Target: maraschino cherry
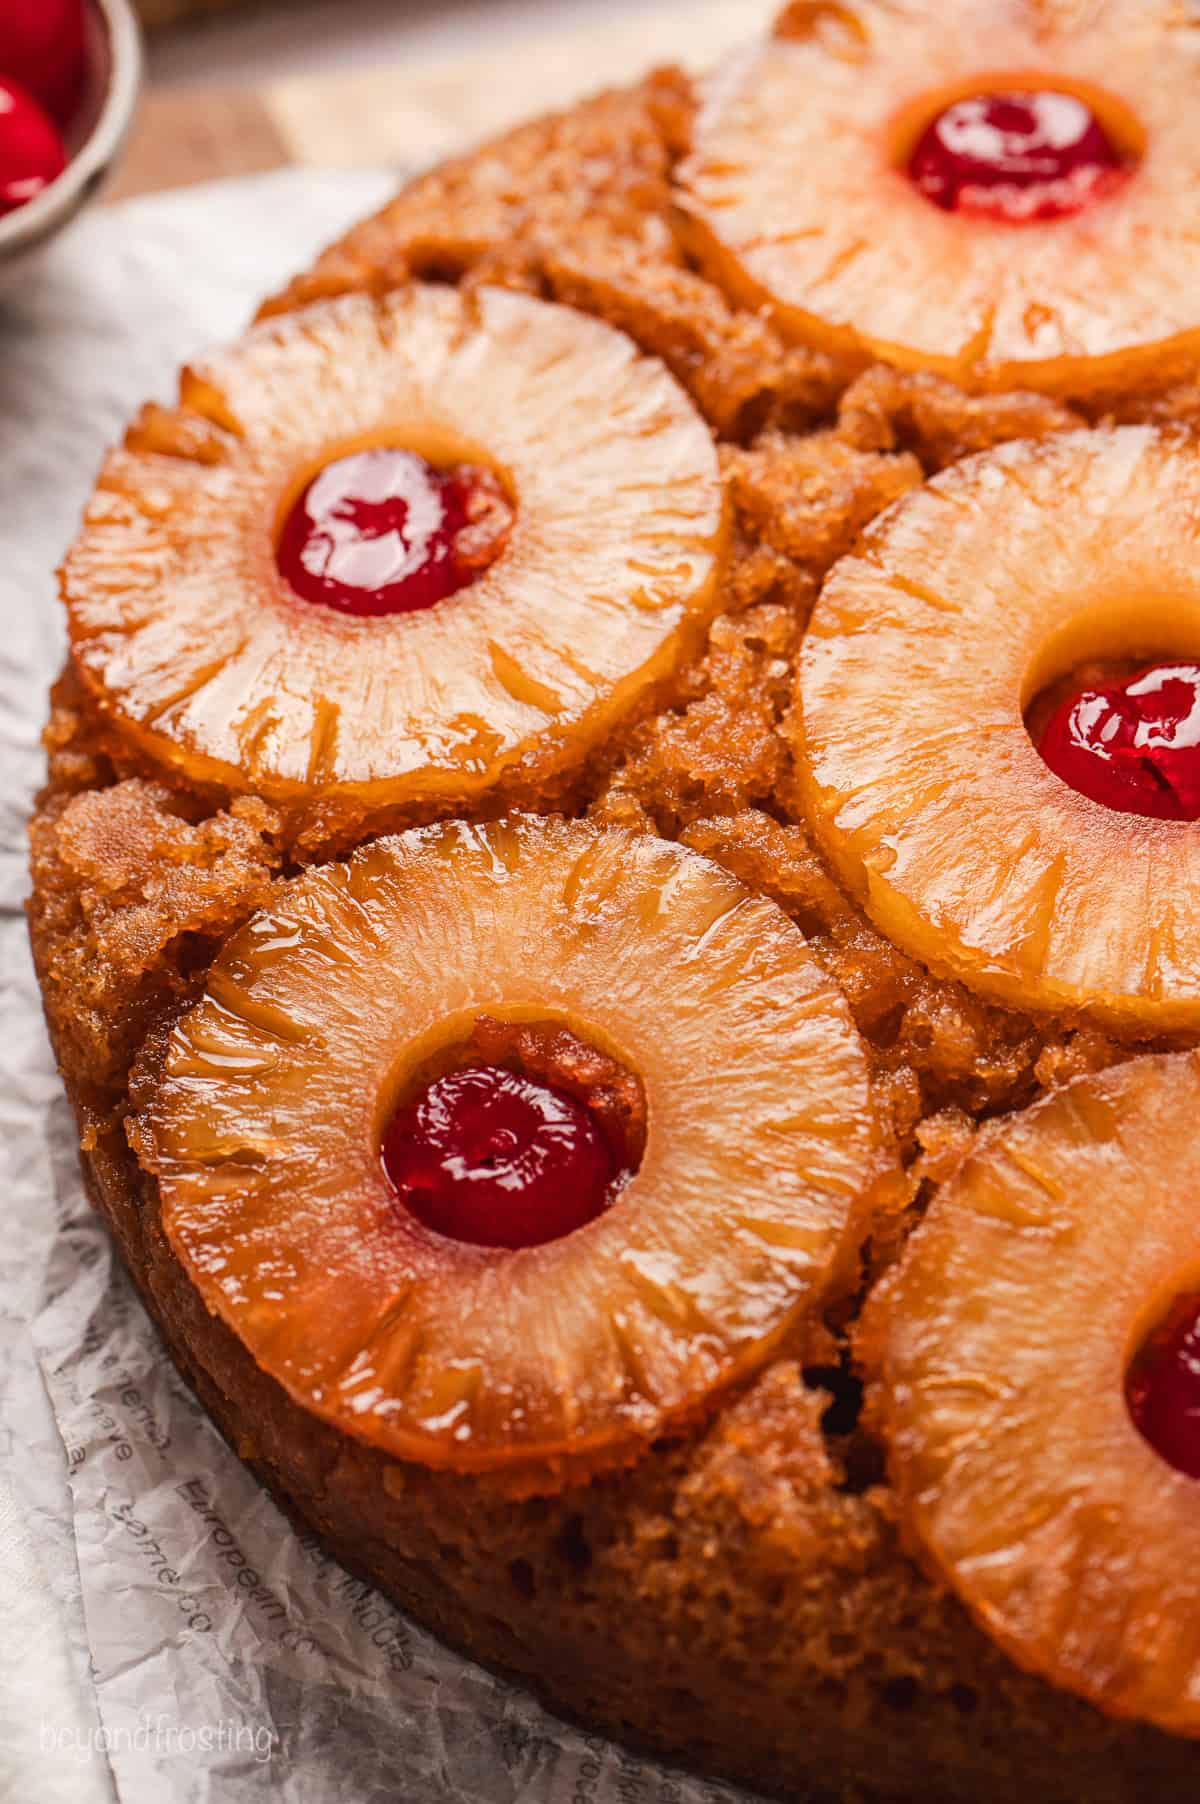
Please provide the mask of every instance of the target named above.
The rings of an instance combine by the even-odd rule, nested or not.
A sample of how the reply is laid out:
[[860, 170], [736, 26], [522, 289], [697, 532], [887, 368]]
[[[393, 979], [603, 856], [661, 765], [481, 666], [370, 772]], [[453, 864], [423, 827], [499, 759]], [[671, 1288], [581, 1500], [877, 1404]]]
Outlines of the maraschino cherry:
[[1126, 1384], [1126, 1397], [1132, 1419], [1144, 1438], [1173, 1468], [1190, 1477], [1200, 1478], [1200, 1293], [1181, 1296], [1160, 1328], [1151, 1335], [1132, 1365]]
[[943, 210], [1015, 224], [1059, 218], [1076, 213], [1108, 193], [1124, 179], [1129, 166], [1090, 107], [1075, 95], [1046, 90], [1026, 92], [995, 92], [961, 100], [946, 108], [923, 132], [910, 161], [909, 174], [921, 193]]
[[1089, 689], [1063, 702], [1051, 715], [1037, 747], [1048, 766], [1076, 791], [1117, 811], [1176, 821], [1200, 820], [1200, 663], [1155, 664], [1121, 681]]
[[68, 124], [81, 92], [85, 60], [85, 0], [2, 0], [0, 7], [0, 72], [30, 93], [62, 127]]
[[34, 97], [16, 82], [0, 76], [0, 217], [30, 202], [63, 172], [67, 160], [64, 145], [54, 124]]
[[277, 550], [279, 569], [297, 596], [361, 618], [424, 610], [466, 586], [499, 554], [511, 523], [511, 512], [499, 481], [491, 471], [467, 463], [440, 470], [412, 451], [377, 447], [348, 455], [327, 465], [306, 488], [287, 516]]
[[616, 1194], [618, 1171], [610, 1146], [585, 1105], [557, 1089], [501, 1066], [468, 1067], [441, 1077], [393, 1115], [383, 1138], [382, 1165], [400, 1203], [436, 1233], [471, 1244], [512, 1249], [537, 1245], [564, 1236], [600, 1215]]

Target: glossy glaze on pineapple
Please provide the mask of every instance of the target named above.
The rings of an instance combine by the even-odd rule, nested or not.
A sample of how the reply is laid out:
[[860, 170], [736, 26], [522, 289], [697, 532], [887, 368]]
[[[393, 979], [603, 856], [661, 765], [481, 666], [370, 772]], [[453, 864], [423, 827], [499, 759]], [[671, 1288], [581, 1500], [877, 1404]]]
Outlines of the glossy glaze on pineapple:
[[[867, 1058], [842, 998], [783, 911], [688, 849], [612, 828], [537, 818], [470, 826], [454, 822], [372, 842], [350, 861], [309, 871], [228, 943], [209, 972], [205, 999], [175, 1027], [157, 1092], [130, 1128], [144, 1167], [157, 1176], [167, 1234], [207, 1303], [299, 1404], [395, 1456], [461, 1471], [538, 1467], [583, 1456], [593, 1466], [625, 1460], [756, 1370], [852, 1269], [867, 1196], [888, 1167], [872, 1104]], [[483, 1011], [519, 1026], [537, 1012], [615, 1049], [644, 1092], [649, 1133], [637, 1167], [611, 1197], [617, 1163], [587, 1105], [525, 1073], [456, 1063], [426, 1082], [427, 1061], [452, 1052]], [[708, 1102], [713, 1082], [745, 1131], [733, 1138]]]
[[[988, 995], [1037, 1012], [1070, 1011], [1133, 1039], [1200, 1031], [1200, 839], [1186, 828], [1196, 693], [1183, 658], [1064, 705], [1069, 713], [1103, 710], [1094, 738], [1065, 738], [1061, 707], [1033, 743], [1025, 705], [1087, 654], [1120, 656], [1148, 641], [1189, 644], [1200, 607], [1193, 541], [1200, 496], [1200, 451], [1190, 434], [1124, 426], [1004, 446], [948, 470], [894, 507], [831, 573], [811, 618], [800, 660], [793, 724], [797, 785], [820, 845], [875, 924], [905, 950]], [[1086, 526], [1074, 537], [1063, 532], [1063, 515], [1074, 509]], [[925, 705], [898, 734], [915, 688]]]
[[1185, 374], [1200, 348], [1190, 261], [1200, 218], [1200, 142], [1190, 101], [1200, 69], [1200, 25], [1193, 10], [1157, 0], [974, 0], [969, 10], [878, 6], [871, 0], [797, 0], [779, 20], [773, 41], [726, 64], [709, 86], [680, 187], [696, 253], [720, 283], [768, 310], [798, 342], [941, 373], [978, 392], [1026, 388], [1069, 396], [1142, 389], [1172, 362]]
[[963, 1164], [934, 1200], [895, 1272], [868, 1304], [859, 1345], [879, 1378], [875, 1399], [890, 1440], [890, 1474], [927, 1559], [1020, 1663], [1124, 1716], [1140, 1717], [1193, 1738], [1200, 1734], [1200, 1515], [1197, 1511], [1195, 1433], [1186, 1416], [1197, 1400], [1194, 1200], [1200, 1181], [1200, 1054], [1143, 1057], [1067, 1085], [1027, 1110], [984, 1128]]
[[263, 325], [184, 371], [177, 407], [147, 410], [104, 464], [80, 535], [62, 567], [74, 669], [123, 739], [164, 775], [268, 798], [289, 816], [291, 837], [320, 839], [335, 814], [350, 842], [403, 816], [466, 813], [578, 783], [580, 765], [675, 678], [716, 610], [728, 526], [716, 451], [704, 419], [671, 375], [628, 337], [582, 312], [495, 285], [467, 293], [425, 282], [375, 297], [357, 293]]

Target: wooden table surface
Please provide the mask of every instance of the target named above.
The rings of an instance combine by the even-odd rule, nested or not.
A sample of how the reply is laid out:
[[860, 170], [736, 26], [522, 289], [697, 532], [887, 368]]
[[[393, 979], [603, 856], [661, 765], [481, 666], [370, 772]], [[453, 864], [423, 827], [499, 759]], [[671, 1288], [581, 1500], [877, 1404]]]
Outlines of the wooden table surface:
[[110, 199], [291, 165], [426, 164], [534, 114], [562, 106], [599, 87], [631, 79], [657, 62], [681, 61], [694, 68], [712, 66], [757, 32], [777, 10], [777, 0], [701, 0], [687, 12], [686, 42], [679, 42], [680, 12], [624, 13], [601, 28], [550, 29], [532, 49], [528, 42], [475, 57], [327, 77], [292, 78], [261, 89], [177, 89], [145, 95], [126, 155], [109, 191]]

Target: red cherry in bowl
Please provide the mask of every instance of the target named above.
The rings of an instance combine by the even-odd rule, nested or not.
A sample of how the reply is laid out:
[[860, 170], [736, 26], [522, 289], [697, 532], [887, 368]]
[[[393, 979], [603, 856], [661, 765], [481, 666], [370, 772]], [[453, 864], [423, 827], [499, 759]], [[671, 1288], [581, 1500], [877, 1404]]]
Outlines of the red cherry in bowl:
[[85, 66], [85, 0], [0, 0], [0, 72], [29, 92], [61, 126], [66, 126], [79, 99]]
[[65, 146], [53, 122], [35, 98], [16, 82], [0, 76], [0, 217], [33, 200], [64, 171], [67, 161]]

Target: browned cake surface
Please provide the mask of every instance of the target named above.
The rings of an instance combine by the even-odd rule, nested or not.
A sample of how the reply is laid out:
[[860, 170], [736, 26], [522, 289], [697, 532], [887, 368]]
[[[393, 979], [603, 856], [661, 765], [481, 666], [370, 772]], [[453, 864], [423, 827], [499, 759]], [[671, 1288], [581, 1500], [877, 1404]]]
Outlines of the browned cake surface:
[[[1106, 1717], [1016, 1669], [904, 1550], [880, 1447], [860, 1417], [850, 1321], [834, 1319], [773, 1363], [700, 1432], [655, 1448], [634, 1469], [543, 1497], [514, 1497], [502, 1481], [437, 1474], [394, 1461], [304, 1415], [206, 1312], [160, 1232], [154, 1183], [141, 1173], [125, 1139], [125, 1117], [153, 1084], [168, 1026], [199, 991], [216, 948], [293, 871], [353, 844], [354, 825], [297, 830], [263, 801], [196, 794], [149, 772], [93, 717], [70, 670], [58, 685], [48, 737], [51, 774], [33, 825], [33, 938], [53, 1040], [80, 1119], [88, 1178], [176, 1358], [234, 1444], [338, 1552], [455, 1643], [528, 1679], [555, 1704], [605, 1728], [794, 1798], [994, 1798], [1135, 1800], [1185, 1780], [1196, 1760], [1190, 1745]], [[577, 789], [515, 798], [683, 841], [783, 905], [844, 991], [868, 1046], [908, 1176], [863, 1260], [868, 1282], [890, 1263], [934, 1182], [952, 1166], [980, 1118], [1025, 1105], [1065, 1077], [1129, 1055], [1097, 1029], [997, 1008], [919, 966], [880, 937], [828, 873], [795, 804], [786, 726], [798, 646], [823, 575], [881, 509], [948, 462], [1000, 442], [1088, 423], [1078, 409], [1029, 394], [973, 399], [937, 378], [840, 365], [782, 340], [762, 316], [737, 309], [690, 260], [676, 232], [669, 177], [689, 141], [694, 102], [685, 78], [670, 71], [515, 134], [417, 182], [300, 276], [270, 310], [415, 279], [519, 287], [602, 317], [665, 361], [713, 427], [732, 501], [736, 535], [720, 612], [701, 657], [589, 767]], [[1120, 418], [1193, 420], [1200, 389], [1186, 386], [1122, 401]]]

